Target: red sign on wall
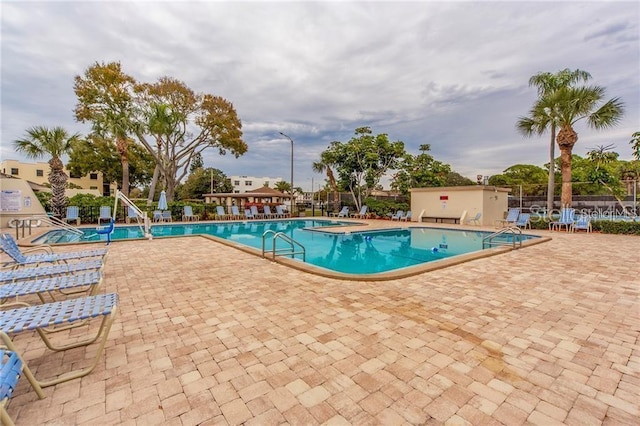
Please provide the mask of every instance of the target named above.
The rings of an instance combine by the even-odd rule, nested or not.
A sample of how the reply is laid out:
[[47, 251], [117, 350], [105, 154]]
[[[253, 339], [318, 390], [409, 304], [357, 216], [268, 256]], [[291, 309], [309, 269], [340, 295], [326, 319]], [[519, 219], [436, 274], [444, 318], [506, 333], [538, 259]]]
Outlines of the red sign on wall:
[[440, 200], [444, 200], [444, 201], [448, 200], [448, 196], [446, 195], [441, 195], [440, 198]]

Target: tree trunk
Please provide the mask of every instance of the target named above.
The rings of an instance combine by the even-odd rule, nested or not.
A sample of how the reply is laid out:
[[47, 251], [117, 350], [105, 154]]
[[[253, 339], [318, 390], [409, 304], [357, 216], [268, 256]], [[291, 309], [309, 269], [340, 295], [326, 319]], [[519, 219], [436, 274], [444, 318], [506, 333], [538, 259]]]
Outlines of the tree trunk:
[[147, 206], [153, 205], [152, 204], [155, 196], [155, 192], [159, 176], [160, 170], [160, 168], [158, 164], [156, 164], [152, 180], [150, 187], [148, 196], [147, 201]]
[[54, 157], [49, 161], [50, 171], [48, 178], [51, 185], [52, 193], [52, 197], [50, 202], [52, 211], [55, 217], [60, 218], [64, 216], [64, 209], [68, 201], [65, 194], [66, 186], [68, 178], [64, 171], [62, 162], [59, 157]]
[[129, 178], [129, 165], [127, 153], [128, 151], [128, 140], [125, 138], [118, 138], [116, 143], [116, 147], [121, 158], [122, 170], [122, 180], [121, 191], [125, 196], [129, 197], [129, 185], [130, 187]]
[[557, 136], [557, 140], [561, 153], [561, 163], [562, 185], [561, 203], [562, 207], [571, 207], [572, 203], [572, 150], [578, 138], [577, 134], [570, 125], [567, 125], [562, 127]]
[[547, 211], [550, 215], [554, 207], [555, 183], [555, 149], [556, 129], [555, 124], [551, 124], [551, 136], [549, 154], [550, 152], [550, 162], [548, 174], [547, 207]]

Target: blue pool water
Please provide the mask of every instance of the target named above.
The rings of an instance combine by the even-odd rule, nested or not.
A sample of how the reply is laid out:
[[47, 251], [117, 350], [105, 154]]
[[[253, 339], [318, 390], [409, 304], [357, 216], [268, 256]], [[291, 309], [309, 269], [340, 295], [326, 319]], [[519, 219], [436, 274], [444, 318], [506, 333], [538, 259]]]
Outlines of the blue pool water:
[[[472, 252], [482, 250], [482, 240], [489, 232], [416, 227], [410, 228], [355, 232], [326, 232], [326, 228], [346, 225], [350, 223], [325, 220], [291, 220], [289, 221], [262, 221], [153, 225], [151, 229], [154, 237], [162, 237], [201, 234], [211, 235], [262, 250], [262, 234], [269, 230], [282, 233], [303, 245], [306, 251], [306, 262], [319, 267], [348, 274], [372, 274], [396, 270]], [[33, 242], [49, 244], [79, 241], [78, 237], [73, 236], [64, 231], [50, 231]], [[137, 226], [120, 226], [115, 228], [112, 240], [138, 239], [144, 237], [141, 228]], [[80, 241], [88, 242], [106, 241], [106, 236], [96, 234], [94, 228], [83, 228], [84, 236]], [[287, 247], [283, 241], [277, 240], [276, 249], [283, 249]], [[270, 253], [272, 246], [272, 239], [268, 238], [265, 249]], [[523, 240], [537, 237], [523, 234]], [[301, 260], [301, 254], [294, 257]]]

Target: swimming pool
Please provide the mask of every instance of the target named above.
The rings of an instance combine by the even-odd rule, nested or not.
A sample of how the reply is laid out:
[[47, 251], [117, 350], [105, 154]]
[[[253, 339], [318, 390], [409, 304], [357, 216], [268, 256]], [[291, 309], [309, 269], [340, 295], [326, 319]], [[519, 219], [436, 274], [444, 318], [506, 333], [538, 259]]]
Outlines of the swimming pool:
[[[261, 221], [154, 225], [151, 229], [153, 237], [165, 237], [191, 235], [212, 236], [237, 247], [247, 247], [261, 252], [263, 247], [263, 233], [272, 231], [266, 240], [266, 252], [271, 253], [274, 233], [280, 233], [294, 240], [305, 248], [305, 263], [321, 270], [332, 271], [340, 274], [371, 275], [391, 272], [483, 251], [483, 240], [490, 232], [437, 228], [415, 227], [374, 230], [343, 230], [343, 226], [360, 224], [353, 222], [322, 220], [281, 220], [277, 221]], [[139, 226], [122, 226], [115, 228], [112, 240], [140, 239], [144, 234]], [[71, 242], [75, 239], [62, 231], [50, 231], [33, 241], [36, 243], [54, 243]], [[81, 241], [106, 241], [106, 236], [95, 234], [95, 229], [84, 228], [85, 237]], [[276, 250], [283, 250], [287, 248], [286, 242], [276, 238]], [[540, 238], [532, 235], [522, 235], [523, 241]], [[302, 254], [292, 256], [295, 262], [302, 263]], [[511, 235], [502, 235], [503, 242], [510, 242]], [[296, 263], [284, 262], [294, 267]]]

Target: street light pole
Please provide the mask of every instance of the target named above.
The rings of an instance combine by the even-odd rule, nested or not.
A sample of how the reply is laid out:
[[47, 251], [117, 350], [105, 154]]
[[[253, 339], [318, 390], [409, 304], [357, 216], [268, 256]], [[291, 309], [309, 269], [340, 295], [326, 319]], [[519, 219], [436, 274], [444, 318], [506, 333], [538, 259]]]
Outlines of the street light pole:
[[285, 134], [281, 132], [279, 132], [280, 134], [290, 140], [291, 144], [291, 164], [290, 173], [291, 197], [290, 204], [291, 202], [290, 214], [293, 215], [293, 210], [294, 200], [293, 196], [294, 192], [293, 179], [293, 175], [294, 153], [294, 142], [292, 138]]

